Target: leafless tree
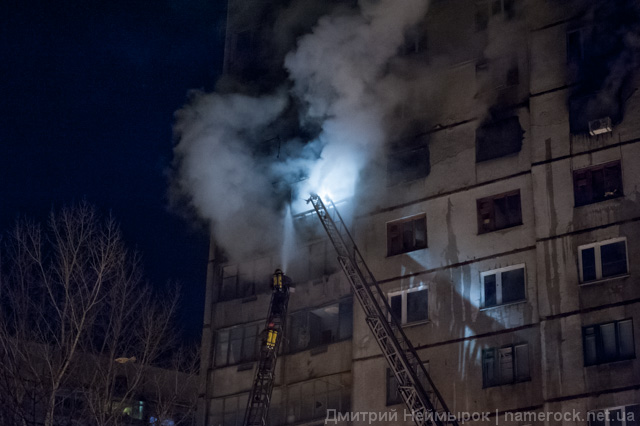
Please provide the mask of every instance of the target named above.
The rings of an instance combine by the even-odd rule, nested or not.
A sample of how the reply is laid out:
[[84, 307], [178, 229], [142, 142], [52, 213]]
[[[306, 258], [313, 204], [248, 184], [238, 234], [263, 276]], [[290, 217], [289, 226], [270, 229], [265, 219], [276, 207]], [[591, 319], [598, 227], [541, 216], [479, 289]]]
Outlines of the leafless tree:
[[140, 394], [152, 365], [168, 353], [174, 342], [171, 324], [177, 301], [176, 294], [172, 293], [163, 298], [154, 297], [154, 292], [143, 281], [139, 255], [126, 249], [117, 225], [112, 218], [101, 219], [94, 208], [84, 203], [51, 214], [46, 228], [27, 221], [20, 222], [3, 244], [0, 260], [0, 422], [5, 425], [34, 425], [93, 424], [102, 426], [122, 424], [126, 419], [123, 413]]

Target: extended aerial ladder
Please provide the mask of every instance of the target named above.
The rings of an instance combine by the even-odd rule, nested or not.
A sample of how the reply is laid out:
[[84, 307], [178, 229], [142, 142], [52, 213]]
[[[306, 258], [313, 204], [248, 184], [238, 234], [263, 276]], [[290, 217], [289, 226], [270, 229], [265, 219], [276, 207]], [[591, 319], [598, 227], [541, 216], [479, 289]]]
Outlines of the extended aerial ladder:
[[272, 294], [269, 311], [261, 342], [259, 362], [245, 412], [244, 426], [267, 426], [268, 413], [275, 379], [275, 371], [278, 351], [284, 331], [288, 305], [290, 279], [278, 268], [273, 275], [272, 284]]
[[[398, 382], [398, 390], [407, 407], [413, 414], [413, 418], [417, 425], [457, 426], [457, 422], [448, 409], [441, 395], [437, 390], [413, 346], [405, 334], [398, 320], [391, 312], [390, 305], [376, 280], [367, 266], [334, 203], [330, 200], [330, 208], [326, 207], [321, 198], [316, 194], [312, 194], [309, 200], [313, 206], [338, 254], [338, 259], [364, 312], [366, 321], [370, 328]], [[420, 377], [424, 378], [421, 382]]]

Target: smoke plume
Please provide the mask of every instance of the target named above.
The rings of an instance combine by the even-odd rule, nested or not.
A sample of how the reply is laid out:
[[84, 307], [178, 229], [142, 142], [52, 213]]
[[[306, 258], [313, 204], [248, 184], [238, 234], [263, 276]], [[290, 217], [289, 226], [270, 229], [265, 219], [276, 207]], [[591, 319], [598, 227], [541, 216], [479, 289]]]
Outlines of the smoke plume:
[[[189, 104], [176, 113], [175, 135], [176, 141], [172, 191], [181, 195], [200, 215], [211, 223], [214, 237], [231, 258], [237, 260], [281, 233], [283, 212], [282, 188], [290, 188], [297, 199], [306, 198], [311, 191], [340, 198], [353, 196], [361, 169], [382, 149], [386, 138], [385, 121], [399, 101], [397, 93], [405, 92], [406, 88], [393, 89], [401, 81], [390, 76], [388, 64], [403, 44], [405, 32], [425, 16], [428, 0], [362, 0], [357, 13], [343, 8], [319, 19], [312, 31], [299, 39], [296, 48], [287, 54], [283, 65], [289, 73], [289, 96], [277, 88], [277, 94], [260, 97], [196, 93]], [[288, 111], [287, 105], [297, 107], [297, 129], [314, 129], [306, 140], [296, 137], [280, 140], [278, 157], [256, 155], [261, 145], [271, 137], [268, 132]], [[296, 184], [302, 176], [307, 177], [301, 189]]]

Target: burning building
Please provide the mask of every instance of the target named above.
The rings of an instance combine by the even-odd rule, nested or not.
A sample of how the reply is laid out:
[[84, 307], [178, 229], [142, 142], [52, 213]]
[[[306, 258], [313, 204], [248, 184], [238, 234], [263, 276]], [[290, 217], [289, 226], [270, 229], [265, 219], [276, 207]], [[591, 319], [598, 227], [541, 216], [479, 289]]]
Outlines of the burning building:
[[241, 425], [259, 356], [260, 332], [268, 311], [271, 272], [280, 266], [295, 282], [269, 410], [270, 425], [321, 424], [328, 418], [365, 424], [373, 419], [388, 424], [411, 423], [411, 415], [404, 415], [398, 384], [369, 329], [316, 215], [304, 201], [311, 191], [332, 196], [345, 216], [358, 247], [385, 294], [390, 307], [452, 413], [489, 413], [487, 421], [514, 424], [636, 425], [640, 420], [640, 364], [636, 359], [640, 326], [640, 268], [632, 261], [640, 255], [640, 103], [638, 66], [640, 10], [634, 1], [432, 0], [324, 1], [310, 0], [268, 2], [229, 0], [224, 74], [216, 94], [198, 94], [178, 115], [176, 188], [213, 225], [202, 346], [200, 423], [207, 426]]

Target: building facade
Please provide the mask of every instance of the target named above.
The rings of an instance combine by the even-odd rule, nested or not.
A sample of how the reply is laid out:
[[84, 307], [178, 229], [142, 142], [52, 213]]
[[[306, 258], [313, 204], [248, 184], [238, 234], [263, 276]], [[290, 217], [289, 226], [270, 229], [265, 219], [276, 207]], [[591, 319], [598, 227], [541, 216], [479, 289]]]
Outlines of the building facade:
[[[409, 34], [398, 61], [426, 67], [433, 104], [408, 97], [399, 115], [409, 114], [413, 121], [397, 140], [389, 140], [382, 166], [362, 178], [368, 201], [349, 200], [337, 207], [352, 215], [351, 231], [363, 255], [452, 413], [489, 413], [485, 420], [470, 423], [614, 425], [640, 425], [640, 363], [637, 359], [640, 324], [640, 266], [633, 261], [640, 256], [640, 112], [636, 8], [633, 2], [486, 0], [433, 0], [419, 28]], [[302, 211], [294, 218], [302, 241], [286, 273], [296, 282], [270, 413], [271, 425], [324, 424], [328, 413], [348, 413], [340, 418], [355, 424], [372, 423], [363, 413], [388, 413], [382, 424], [411, 424], [384, 359], [314, 214]], [[270, 274], [281, 264], [267, 253], [239, 263], [225, 262], [213, 242], [210, 257], [202, 349], [200, 424], [208, 426], [241, 425], [256, 365], [259, 336], [268, 310]], [[282, 76], [259, 69], [280, 62], [286, 48], [262, 61], [259, 54], [267, 27], [277, 20], [272, 5], [230, 1], [225, 76], [227, 87], [256, 91]], [[328, 7], [324, 2], [304, 19], [309, 28]], [[414, 124], [424, 108], [424, 122]], [[348, 2], [338, 2], [340, 7], [357, 7]]]

